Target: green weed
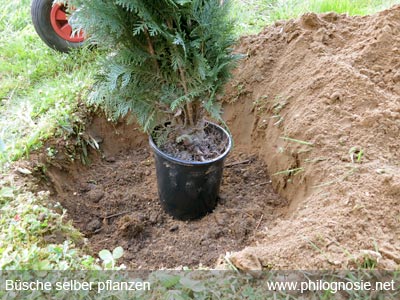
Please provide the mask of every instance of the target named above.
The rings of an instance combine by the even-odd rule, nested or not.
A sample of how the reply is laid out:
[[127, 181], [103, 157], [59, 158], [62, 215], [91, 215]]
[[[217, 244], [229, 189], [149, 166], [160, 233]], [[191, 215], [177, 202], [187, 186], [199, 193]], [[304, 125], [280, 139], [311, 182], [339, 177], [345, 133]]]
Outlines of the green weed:
[[357, 146], [353, 146], [349, 151], [350, 158], [352, 163], [354, 163], [355, 162], [360, 163], [364, 155], [364, 153], [363, 149]]
[[123, 256], [124, 252], [123, 248], [121, 247], [116, 247], [111, 253], [108, 249], [104, 249], [99, 252], [99, 256], [102, 261], [103, 268], [106, 270], [118, 270], [123, 269], [126, 267], [124, 265], [117, 267], [116, 262], [117, 264], [118, 259], [119, 259]]

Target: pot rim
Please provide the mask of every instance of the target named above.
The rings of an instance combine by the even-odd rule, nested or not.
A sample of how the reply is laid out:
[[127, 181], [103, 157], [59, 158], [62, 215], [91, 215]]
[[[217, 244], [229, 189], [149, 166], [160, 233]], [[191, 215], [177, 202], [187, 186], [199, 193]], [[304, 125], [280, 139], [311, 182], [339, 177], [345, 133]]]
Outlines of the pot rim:
[[159, 149], [154, 142], [152, 137], [153, 136], [149, 135], [149, 143], [152, 149], [158, 154], [164, 158], [170, 161], [178, 164], [190, 166], [191, 165], [203, 165], [211, 164], [215, 162], [225, 158], [230, 151], [232, 147], [232, 139], [230, 134], [222, 127], [212, 122], [208, 121], [205, 122], [216, 127], [223, 132], [223, 133], [228, 139], [228, 143], [225, 151], [219, 156], [211, 160], [203, 161], [204, 162], [198, 161], [188, 161], [179, 159], [167, 154]]

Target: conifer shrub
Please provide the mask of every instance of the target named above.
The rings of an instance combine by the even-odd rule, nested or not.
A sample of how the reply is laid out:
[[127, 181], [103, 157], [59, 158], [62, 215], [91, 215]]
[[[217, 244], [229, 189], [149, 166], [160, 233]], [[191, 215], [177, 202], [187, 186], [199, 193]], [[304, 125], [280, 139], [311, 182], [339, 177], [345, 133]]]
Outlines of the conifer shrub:
[[[218, 100], [225, 84], [230, 77], [232, 68], [238, 56], [231, 53], [235, 38], [233, 31], [233, 22], [228, 18], [229, 1], [213, 0], [69, 0], [69, 6], [76, 8], [70, 20], [76, 32], [83, 30], [88, 37], [89, 42], [94, 41], [97, 45], [105, 50], [93, 88], [89, 98], [90, 103], [102, 107], [109, 118], [116, 120], [126, 116], [134, 117], [146, 133], [152, 134], [156, 128], [163, 127], [156, 139], [159, 145], [171, 140], [176, 144], [191, 146], [206, 138], [205, 130], [205, 119], [207, 115], [216, 120], [221, 120], [221, 104]], [[163, 124], [169, 124], [167, 129]]]

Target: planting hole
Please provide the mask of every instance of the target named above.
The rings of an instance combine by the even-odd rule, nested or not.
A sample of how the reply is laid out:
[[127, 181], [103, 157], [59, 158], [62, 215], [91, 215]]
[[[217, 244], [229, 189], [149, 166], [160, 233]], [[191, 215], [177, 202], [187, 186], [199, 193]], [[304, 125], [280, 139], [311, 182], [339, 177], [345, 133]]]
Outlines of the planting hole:
[[227, 158], [220, 194], [219, 202], [214, 212], [199, 220], [186, 222], [175, 220], [162, 210], [158, 198], [154, 161], [145, 135], [127, 125], [122, 124], [115, 126], [107, 123], [103, 118], [96, 117], [88, 130], [88, 134], [100, 142], [101, 153], [94, 152], [89, 155], [91, 163], [84, 167], [80, 162], [68, 164], [66, 158], [61, 153], [56, 159], [55, 166], [49, 166], [47, 173], [48, 179], [46, 188], [52, 191], [52, 198], [66, 208], [68, 217], [74, 224], [88, 239], [90, 248], [94, 255], [103, 249], [112, 249], [121, 245], [125, 251], [121, 262], [131, 268], [157, 269], [162, 267], [191, 266], [205, 265], [211, 267], [215, 265], [219, 257], [227, 252], [238, 251], [249, 245], [254, 244], [260, 234], [267, 230], [277, 218], [281, 217], [288, 203], [274, 192], [264, 162], [253, 154], [234, 150]]

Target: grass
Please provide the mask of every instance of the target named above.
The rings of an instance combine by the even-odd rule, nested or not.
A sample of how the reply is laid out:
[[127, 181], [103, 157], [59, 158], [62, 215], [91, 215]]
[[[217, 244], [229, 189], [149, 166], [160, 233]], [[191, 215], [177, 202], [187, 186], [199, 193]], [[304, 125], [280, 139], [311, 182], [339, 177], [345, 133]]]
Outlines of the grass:
[[77, 101], [88, 88], [94, 68], [92, 63], [96, 56], [96, 51], [81, 50], [66, 54], [59, 53], [47, 47], [38, 37], [31, 24], [29, 11], [30, 1], [25, 0], [19, 1], [2, 1], [0, 3], [0, 30], [2, 34], [0, 38], [0, 145], [0, 165], [4, 166], [28, 154], [32, 150], [40, 147], [43, 141], [54, 134], [57, 124], [64, 123], [76, 108]]
[[[12, 162], [28, 155], [32, 150], [40, 148], [46, 139], [57, 134], [61, 134], [60, 126], [68, 127], [74, 119], [73, 113], [91, 82], [91, 78], [94, 68], [93, 64], [97, 51], [80, 50], [67, 55], [59, 53], [49, 48], [40, 40], [31, 23], [30, 14], [30, 0], [0, 0], [0, 93], [0, 266], [1, 270], [14, 269], [70, 269], [95, 268], [95, 259], [82, 253], [75, 245], [80, 233], [64, 220], [64, 213], [58, 208], [50, 207], [47, 194], [34, 194], [9, 177], [6, 171]], [[53, 236], [62, 236], [65, 241], [51, 241]]]
[[237, 31], [239, 35], [246, 34], [254, 34], [260, 31], [262, 28], [279, 20], [284, 20], [297, 17], [307, 12], [323, 13], [327, 12], [346, 13], [350, 15], [362, 15], [371, 14], [393, 6], [395, 4], [399, 4], [400, 0], [245, 0], [243, 1], [234, 1], [234, 11], [233, 16], [237, 21]]
[[[7, 169], [15, 161], [29, 155], [32, 150], [41, 148], [46, 139], [56, 134], [64, 134], [60, 128], [71, 129], [74, 121], [73, 113], [77, 108], [80, 101], [84, 101], [86, 92], [91, 84], [97, 52], [85, 50], [74, 51], [68, 55], [59, 53], [50, 49], [39, 39], [32, 26], [29, 12], [30, 0], [0, 0], [0, 83], [0, 172], [0, 226], [0, 266], [2, 270], [13, 269], [48, 269], [71, 270], [108, 268], [107, 262], [96, 261], [92, 256], [87, 255], [76, 245], [81, 239], [80, 234], [64, 219], [65, 213], [59, 206], [49, 205], [47, 193], [32, 193], [28, 187], [23, 187], [9, 175]], [[232, 16], [238, 20], [236, 30], [238, 35], [258, 32], [265, 26], [281, 19], [296, 17], [307, 11], [321, 12], [334, 11], [341, 13], [347, 11], [350, 15], [372, 13], [400, 2], [392, 0], [354, 0], [310, 0], [306, 1], [294, 0], [246, 0], [234, 2]], [[189, 280], [182, 280], [183, 276], [171, 279], [154, 275], [153, 281], [159, 286], [148, 296], [154, 295], [153, 299], [189, 299], [196, 297], [203, 299], [260, 299], [267, 294], [261, 292], [247, 279], [240, 280], [236, 277], [223, 278], [200, 285]], [[310, 142], [300, 141], [285, 137], [287, 141], [311, 146]], [[303, 170], [293, 169], [280, 172], [289, 175]], [[282, 293], [272, 295], [277, 299], [290, 299]], [[61, 236], [63, 241], [53, 239]], [[211, 290], [218, 294], [210, 294]]]

